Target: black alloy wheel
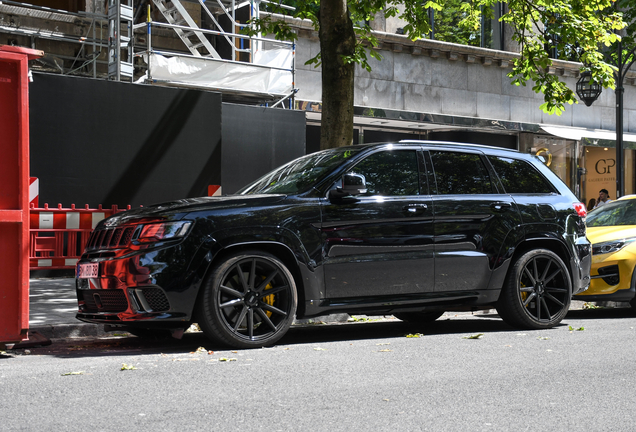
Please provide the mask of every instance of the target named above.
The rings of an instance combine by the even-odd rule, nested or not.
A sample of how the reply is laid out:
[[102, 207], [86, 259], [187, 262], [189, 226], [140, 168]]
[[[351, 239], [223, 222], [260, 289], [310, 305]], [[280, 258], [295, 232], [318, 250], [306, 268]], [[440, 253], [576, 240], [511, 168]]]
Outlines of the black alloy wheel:
[[395, 313], [394, 316], [399, 319], [406, 322], [413, 323], [421, 324], [433, 322], [443, 315], [445, 311], [428, 311], [426, 312], [409, 312]]
[[560, 257], [550, 250], [544, 249], [536, 249], [526, 252], [518, 258], [509, 271], [497, 305], [497, 310], [500, 316], [509, 324], [516, 327], [531, 329], [544, 329], [554, 327], [564, 318], [569, 309], [572, 292], [571, 278], [566, 266]]
[[293, 322], [297, 306], [297, 295], [295, 283], [292, 274], [278, 258], [264, 252], [254, 251], [232, 255], [217, 266], [206, 280], [202, 300], [199, 305], [199, 324], [206, 337], [236, 348], [252, 348], [272, 345], [284, 335]]

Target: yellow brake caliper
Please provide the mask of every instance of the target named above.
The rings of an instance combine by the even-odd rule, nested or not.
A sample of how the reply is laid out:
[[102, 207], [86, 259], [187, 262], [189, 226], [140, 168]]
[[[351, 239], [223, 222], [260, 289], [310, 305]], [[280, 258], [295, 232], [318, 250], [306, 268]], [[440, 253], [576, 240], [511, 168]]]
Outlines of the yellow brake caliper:
[[[274, 297], [275, 297], [274, 293], [269, 295], [263, 296], [261, 300], [265, 303], [271, 306], [273, 306], [274, 302]], [[264, 292], [265, 292], [269, 289], [273, 289], [273, 285], [270, 283], [265, 287]], [[269, 319], [271, 317], [272, 313], [271, 311], [266, 310], [265, 312]]]
[[[525, 302], [528, 296], [528, 293], [524, 291], [520, 293], [521, 297], [522, 303], [526, 303]], [[521, 287], [524, 288], [527, 286], [522, 282], [521, 283]]]

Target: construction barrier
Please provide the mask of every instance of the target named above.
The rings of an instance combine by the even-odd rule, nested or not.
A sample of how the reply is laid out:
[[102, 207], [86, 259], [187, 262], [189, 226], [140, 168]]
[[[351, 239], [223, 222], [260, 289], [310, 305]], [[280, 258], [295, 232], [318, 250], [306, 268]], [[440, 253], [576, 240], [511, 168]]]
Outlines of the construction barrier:
[[59, 203], [57, 208], [50, 208], [46, 203], [43, 208], [37, 208], [32, 204], [30, 210], [30, 241], [29, 262], [31, 270], [46, 269], [74, 269], [89, 239], [90, 234], [99, 221], [114, 214], [130, 209], [130, 205], [125, 209], [119, 209], [116, 205], [104, 210], [100, 204], [97, 209], [90, 209], [88, 205], [83, 208], [76, 208], [74, 204], [69, 208], [64, 208]]

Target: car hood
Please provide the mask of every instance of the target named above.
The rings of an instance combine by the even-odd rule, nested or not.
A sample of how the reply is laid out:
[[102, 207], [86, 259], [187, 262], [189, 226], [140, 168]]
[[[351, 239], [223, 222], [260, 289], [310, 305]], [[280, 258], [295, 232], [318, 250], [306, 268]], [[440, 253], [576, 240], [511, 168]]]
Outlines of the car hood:
[[589, 241], [593, 244], [601, 243], [603, 242], [617, 240], [628, 238], [636, 238], [636, 225], [627, 225], [625, 226], [611, 226], [591, 227], [587, 227], [586, 231]]
[[232, 195], [217, 197], [202, 197], [182, 199], [129, 210], [112, 216], [103, 221], [104, 225], [109, 226], [113, 226], [135, 221], [141, 219], [161, 217], [176, 220], [183, 218], [186, 214], [196, 211], [210, 211], [221, 209], [254, 206], [265, 206], [274, 204], [284, 199], [286, 195], [261, 194], [263, 195]]

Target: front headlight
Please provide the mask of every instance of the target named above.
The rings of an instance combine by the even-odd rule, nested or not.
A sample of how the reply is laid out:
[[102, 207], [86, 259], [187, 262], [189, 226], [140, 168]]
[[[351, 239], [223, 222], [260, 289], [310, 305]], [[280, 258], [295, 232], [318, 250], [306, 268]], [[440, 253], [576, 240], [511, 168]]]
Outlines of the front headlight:
[[592, 247], [593, 255], [598, 255], [603, 254], [614, 253], [622, 249], [626, 246], [632, 242], [636, 240], [636, 238], [630, 238], [626, 239], [616, 240], [594, 244]]
[[144, 224], [136, 240], [143, 243], [155, 242], [183, 237], [187, 234], [192, 224], [192, 221], [181, 221], [177, 222], [169, 222]]

